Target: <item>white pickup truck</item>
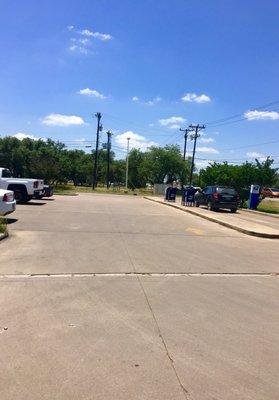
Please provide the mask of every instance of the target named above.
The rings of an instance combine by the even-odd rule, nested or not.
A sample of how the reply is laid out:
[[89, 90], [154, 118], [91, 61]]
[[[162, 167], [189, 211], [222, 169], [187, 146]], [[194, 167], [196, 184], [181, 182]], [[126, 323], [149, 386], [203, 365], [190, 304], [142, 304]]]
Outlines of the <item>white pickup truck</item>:
[[37, 179], [13, 178], [10, 171], [6, 168], [0, 168], [0, 189], [5, 189], [10, 190], [14, 192], [15, 199], [19, 202], [26, 203], [34, 197], [38, 197], [43, 193], [44, 185], [44, 181]]
[[15, 211], [16, 207], [16, 202], [14, 199], [14, 195], [13, 191], [9, 191], [1, 189], [0, 190], [0, 216], [4, 216], [9, 214]]

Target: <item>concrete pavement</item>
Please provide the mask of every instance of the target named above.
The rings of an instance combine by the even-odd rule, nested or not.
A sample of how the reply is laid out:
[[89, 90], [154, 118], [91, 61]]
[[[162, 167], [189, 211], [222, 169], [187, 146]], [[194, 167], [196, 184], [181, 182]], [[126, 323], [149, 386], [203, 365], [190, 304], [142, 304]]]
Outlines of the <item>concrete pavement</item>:
[[146, 196], [145, 199], [173, 207], [200, 217], [227, 227], [234, 230], [253, 236], [262, 237], [273, 239], [279, 239], [279, 222], [278, 218], [271, 216], [273, 215], [254, 213], [249, 213], [245, 210], [240, 209], [235, 213], [231, 213], [226, 210], [220, 210], [217, 212], [210, 211], [205, 207], [189, 207], [182, 206], [180, 200], [173, 202], [166, 202], [162, 197]]
[[58, 196], [52, 201], [38, 201], [28, 205], [19, 205], [9, 225], [11, 236], [0, 243], [0, 400], [129, 399], [258, 400], [273, 400], [278, 397], [279, 306], [278, 285], [278, 241], [247, 236], [180, 211], [136, 197], [86, 194], [75, 197]]

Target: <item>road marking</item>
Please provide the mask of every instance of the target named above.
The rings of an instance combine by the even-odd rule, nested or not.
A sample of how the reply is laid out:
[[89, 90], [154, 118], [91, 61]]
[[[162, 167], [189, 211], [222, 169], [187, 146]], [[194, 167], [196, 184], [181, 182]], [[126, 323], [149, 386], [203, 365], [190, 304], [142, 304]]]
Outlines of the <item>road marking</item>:
[[186, 232], [194, 233], [195, 234], [199, 236], [205, 235], [204, 234], [204, 230], [196, 228], [188, 227], [187, 229], [186, 227]]

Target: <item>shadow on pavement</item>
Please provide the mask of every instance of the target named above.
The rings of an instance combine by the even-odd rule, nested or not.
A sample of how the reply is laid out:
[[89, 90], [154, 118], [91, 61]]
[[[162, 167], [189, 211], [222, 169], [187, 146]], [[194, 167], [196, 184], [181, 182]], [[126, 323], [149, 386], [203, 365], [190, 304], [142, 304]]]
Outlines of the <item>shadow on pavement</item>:
[[18, 221], [18, 219], [12, 218], [6, 218], [5, 221], [7, 225], [12, 224]]
[[31, 201], [30, 202], [23, 204], [26, 206], [41, 206], [47, 204], [44, 202], [39, 203]]
[[[216, 209], [214, 210], [208, 210], [209, 212], [216, 213], [232, 214], [239, 214], [239, 211], [237, 211], [234, 213], [231, 212], [230, 209]], [[207, 210], [207, 207], [202, 207], [202, 206], [199, 208], [206, 210]]]

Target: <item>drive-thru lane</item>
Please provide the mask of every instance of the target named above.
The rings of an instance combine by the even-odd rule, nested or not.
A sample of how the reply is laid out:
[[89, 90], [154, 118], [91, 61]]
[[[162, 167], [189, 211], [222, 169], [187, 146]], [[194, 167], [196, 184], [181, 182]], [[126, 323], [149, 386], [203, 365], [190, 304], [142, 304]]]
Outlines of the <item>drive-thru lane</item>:
[[0, 398], [4, 400], [59, 400], [64, 399], [107, 400], [181, 400], [185, 399], [202, 400], [273, 400], [278, 397], [279, 308], [278, 259], [279, 254], [278, 241], [247, 236], [189, 214], [135, 197], [87, 194], [75, 197], [57, 196], [53, 200], [35, 201], [29, 205], [20, 206], [9, 221], [10, 238], [0, 243]]

